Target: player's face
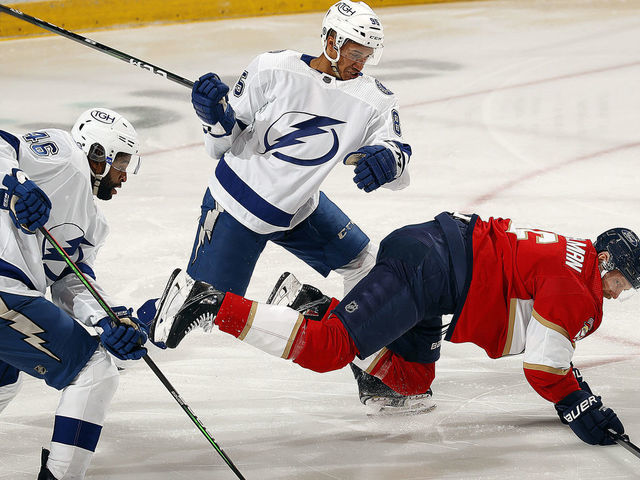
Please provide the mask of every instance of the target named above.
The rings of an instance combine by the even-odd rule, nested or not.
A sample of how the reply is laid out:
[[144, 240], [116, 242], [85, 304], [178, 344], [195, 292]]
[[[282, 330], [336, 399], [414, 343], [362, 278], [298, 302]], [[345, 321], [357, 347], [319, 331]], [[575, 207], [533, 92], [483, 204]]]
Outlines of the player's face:
[[361, 45], [349, 40], [340, 48], [340, 58], [338, 62], [338, 70], [343, 80], [350, 80], [358, 77], [368, 59], [373, 55], [374, 50], [372, 48]]
[[101, 179], [96, 196], [102, 200], [110, 200], [113, 195], [117, 194], [117, 188], [121, 188], [122, 184], [127, 181], [127, 173], [112, 167], [102, 179]]
[[632, 286], [619, 270], [613, 270], [606, 273], [602, 278], [603, 296], [608, 299], [616, 299], [623, 291], [630, 290]]

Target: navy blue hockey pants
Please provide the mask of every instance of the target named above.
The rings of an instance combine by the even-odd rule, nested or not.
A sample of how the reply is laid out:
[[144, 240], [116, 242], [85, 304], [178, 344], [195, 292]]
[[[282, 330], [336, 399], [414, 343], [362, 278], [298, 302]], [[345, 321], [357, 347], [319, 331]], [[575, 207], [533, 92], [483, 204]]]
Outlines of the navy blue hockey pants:
[[346, 265], [360, 253], [370, 240], [352, 220], [321, 191], [319, 205], [309, 217], [290, 230], [268, 234], [259, 234], [245, 227], [225, 211], [219, 213], [213, 225], [207, 225], [207, 216], [215, 210], [215, 201], [207, 188], [203, 201], [200, 221], [187, 271], [192, 278], [207, 282], [219, 290], [244, 295], [259, 257], [269, 240], [278, 244], [302, 260], [322, 275], [327, 276], [331, 271]]
[[[450, 259], [449, 247], [446, 236], [438, 222], [432, 221], [421, 224], [405, 226], [391, 233], [381, 242], [376, 264], [369, 274], [354, 287], [333, 311], [345, 326], [360, 352], [359, 357], [363, 359], [384, 347], [412, 362], [429, 363], [434, 362], [439, 358], [442, 333], [442, 315], [453, 313], [457, 304], [456, 281]], [[466, 224], [454, 219], [464, 239], [467, 233]]]

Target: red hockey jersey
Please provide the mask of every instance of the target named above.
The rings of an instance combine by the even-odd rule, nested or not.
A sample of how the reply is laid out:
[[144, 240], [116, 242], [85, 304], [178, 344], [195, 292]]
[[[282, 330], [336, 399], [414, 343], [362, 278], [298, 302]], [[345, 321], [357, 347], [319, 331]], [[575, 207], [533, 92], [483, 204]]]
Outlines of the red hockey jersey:
[[461, 313], [455, 316], [445, 338], [456, 343], [471, 342], [483, 348], [491, 358], [524, 353], [524, 370], [527, 380], [541, 396], [555, 403], [579, 388], [570, 368], [575, 342], [596, 330], [601, 323], [603, 294], [596, 253], [591, 241], [563, 236], [543, 230], [515, 227], [509, 219], [491, 218], [487, 221], [477, 219], [473, 233], [473, 261], [471, 281]]

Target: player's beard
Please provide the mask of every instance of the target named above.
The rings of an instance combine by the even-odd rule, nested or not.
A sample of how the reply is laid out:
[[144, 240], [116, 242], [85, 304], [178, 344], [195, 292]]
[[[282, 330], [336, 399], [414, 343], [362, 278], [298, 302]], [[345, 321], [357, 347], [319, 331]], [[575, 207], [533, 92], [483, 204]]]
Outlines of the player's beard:
[[107, 174], [101, 179], [96, 196], [99, 200], [109, 200], [113, 197], [112, 189], [121, 185], [114, 182]]

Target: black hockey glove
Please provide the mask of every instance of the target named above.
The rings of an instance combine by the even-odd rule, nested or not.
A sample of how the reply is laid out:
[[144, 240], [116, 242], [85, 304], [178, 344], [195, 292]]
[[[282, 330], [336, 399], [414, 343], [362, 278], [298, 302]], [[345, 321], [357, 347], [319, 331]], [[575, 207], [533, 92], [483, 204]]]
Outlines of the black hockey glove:
[[603, 406], [600, 396], [596, 396], [584, 390], [578, 390], [568, 395], [556, 404], [556, 409], [575, 434], [586, 443], [593, 445], [609, 445], [615, 443], [607, 431], [610, 429], [620, 434], [624, 434], [624, 427], [613, 410]]

